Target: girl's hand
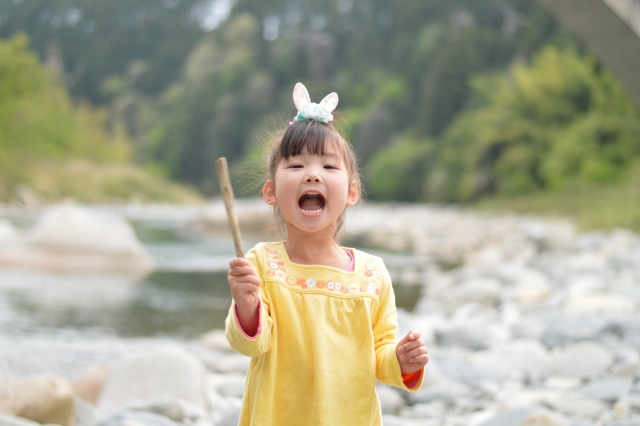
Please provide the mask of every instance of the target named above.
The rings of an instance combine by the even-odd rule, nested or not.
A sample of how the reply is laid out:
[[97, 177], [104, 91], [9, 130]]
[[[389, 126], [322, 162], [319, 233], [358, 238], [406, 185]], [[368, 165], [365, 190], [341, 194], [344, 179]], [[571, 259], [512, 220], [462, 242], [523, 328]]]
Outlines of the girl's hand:
[[258, 315], [258, 308], [260, 300], [259, 291], [260, 279], [251, 265], [245, 258], [235, 258], [230, 261], [230, 269], [227, 276], [233, 298], [236, 305], [238, 319], [244, 331], [249, 335], [253, 335], [255, 330], [257, 330], [259, 320]]
[[403, 375], [415, 372], [423, 368], [428, 363], [429, 359], [428, 350], [424, 342], [420, 337], [420, 332], [411, 330], [404, 338], [398, 342], [396, 349], [396, 354], [400, 365], [401, 371]]

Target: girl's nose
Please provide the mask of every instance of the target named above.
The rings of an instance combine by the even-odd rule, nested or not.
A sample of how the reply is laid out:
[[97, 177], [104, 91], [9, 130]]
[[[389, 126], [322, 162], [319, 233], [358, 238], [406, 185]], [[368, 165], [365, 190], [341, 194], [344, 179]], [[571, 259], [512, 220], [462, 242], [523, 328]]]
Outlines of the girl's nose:
[[320, 182], [320, 176], [316, 171], [312, 170], [307, 174], [305, 181], [308, 183], [313, 182]]

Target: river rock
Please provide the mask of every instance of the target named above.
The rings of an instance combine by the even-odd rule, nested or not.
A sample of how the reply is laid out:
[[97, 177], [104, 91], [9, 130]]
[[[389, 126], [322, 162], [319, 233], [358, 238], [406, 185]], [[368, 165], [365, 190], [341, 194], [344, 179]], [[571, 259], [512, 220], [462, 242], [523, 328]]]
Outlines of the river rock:
[[64, 426], [69, 426], [73, 425], [75, 414], [75, 397], [71, 385], [62, 378], [54, 376], [37, 376], [10, 383], [0, 390], [0, 412], [25, 418], [40, 423], [54, 423]]
[[512, 407], [499, 412], [487, 420], [479, 424], [478, 426], [511, 426], [520, 425], [525, 421], [537, 413], [540, 409], [531, 407]]
[[209, 374], [207, 377], [209, 386], [216, 390], [220, 395], [241, 398], [243, 397], [245, 383], [246, 381], [246, 376], [238, 373], [230, 373], [226, 374]]
[[554, 349], [550, 354], [546, 369], [546, 377], [553, 376], [558, 376], [571, 377], [579, 379], [594, 379], [602, 375], [613, 362], [613, 355], [611, 351], [599, 343], [593, 342], [579, 342], [566, 347]]
[[93, 426], [98, 423], [99, 419], [99, 414], [97, 410], [93, 404], [77, 396], [76, 395], [75, 402], [75, 419], [74, 426]]
[[0, 425], [5, 426], [40, 426], [40, 423], [34, 422], [30, 420], [24, 418], [6, 414], [0, 414]]
[[627, 378], [617, 377], [603, 377], [593, 382], [579, 390], [578, 393], [581, 397], [597, 399], [607, 403], [613, 403], [626, 394], [631, 389], [633, 384], [631, 380]]
[[93, 404], [97, 404], [98, 399], [109, 371], [109, 367], [103, 366], [93, 368], [86, 371], [79, 376], [71, 383], [76, 395], [85, 400]]
[[401, 409], [407, 405], [405, 400], [400, 394], [400, 393], [389, 386], [378, 384], [376, 388], [381, 407], [382, 414], [397, 414]]
[[25, 243], [14, 247], [0, 249], [0, 264], [32, 268], [41, 268], [53, 270], [97, 270], [146, 272], [152, 269], [153, 261], [139, 240], [130, 224], [118, 216], [101, 213], [86, 208], [68, 205], [54, 207], [44, 213], [42, 217], [28, 233]]
[[539, 341], [532, 339], [518, 339], [493, 348], [477, 356], [478, 361], [484, 366], [501, 375], [503, 379], [514, 377], [526, 377], [535, 382], [540, 381], [544, 375], [544, 366], [548, 363], [549, 356], [546, 349]]
[[155, 413], [135, 410], [125, 410], [127, 411], [120, 412], [101, 422], [98, 426], [181, 426], [180, 423], [177, 423], [166, 417]]
[[501, 282], [494, 278], [484, 277], [476, 277], [465, 280], [454, 287], [447, 294], [446, 301], [450, 309], [454, 310], [468, 303], [476, 303], [491, 307], [497, 306], [500, 300], [501, 292]]
[[563, 414], [585, 418], [595, 419], [607, 410], [607, 405], [597, 399], [566, 396], [547, 400], [543, 403], [549, 407]]
[[637, 305], [637, 301], [633, 298], [621, 295], [601, 292], [592, 292], [581, 294], [570, 294], [564, 306], [565, 311], [570, 314], [580, 314], [600, 312], [613, 312], [624, 315], [630, 315], [636, 311]]
[[200, 336], [199, 341], [202, 345], [208, 348], [219, 351], [233, 351], [226, 337], [224, 330], [212, 330]]
[[9, 246], [21, 243], [22, 242], [22, 238], [21, 234], [16, 227], [12, 225], [12, 223], [4, 219], [0, 219], [0, 246]]
[[164, 397], [172, 397], [192, 402], [201, 407], [205, 407], [206, 372], [202, 363], [192, 355], [181, 348], [176, 346], [166, 346], [147, 352], [143, 352], [124, 359], [115, 364], [109, 373], [98, 402], [98, 410], [106, 416], [110, 416], [122, 409], [138, 403]]
[[553, 413], [545, 410], [542, 410], [532, 415], [523, 421], [519, 426], [567, 426], [567, 423], [564, 419]]

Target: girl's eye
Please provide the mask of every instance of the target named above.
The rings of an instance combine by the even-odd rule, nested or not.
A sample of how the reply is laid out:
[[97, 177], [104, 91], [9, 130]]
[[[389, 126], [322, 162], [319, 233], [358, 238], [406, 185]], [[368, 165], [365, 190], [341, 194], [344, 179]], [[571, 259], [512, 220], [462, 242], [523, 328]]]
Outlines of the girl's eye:
[[302, 168], [302, 165], [298, 164], [293, 164], [288, 167], [290, 168]]
[[327, 169], [336, 169], [336, 167], [332, 165], [325, 165], [324, 168]]

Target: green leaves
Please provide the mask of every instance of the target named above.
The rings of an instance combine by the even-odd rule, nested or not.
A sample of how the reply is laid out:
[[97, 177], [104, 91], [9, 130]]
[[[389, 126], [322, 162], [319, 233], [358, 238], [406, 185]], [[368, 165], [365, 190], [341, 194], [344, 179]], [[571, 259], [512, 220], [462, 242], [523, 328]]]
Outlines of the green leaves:
[[435, 165], [428, 177], [426, 196], [430, 199], [444, 201], [467, 201], [494, 193], [513, 195], [546, 188], [557, 189], [574, 179], [596, 182], [613, 181], [622, 177], [632, 158], [640, 153], [640, 141], [635, 137], [640, 129], [640, 118], [616, 81], [604, 70], [599, 69], [592, 57], [579, 55], [575, 50], [547, 47], [534, 57], [530, 65], [514, 64], [507, 75], [477, 76], [472, 83], [475, 106], [459, 115], [444, 133]]

